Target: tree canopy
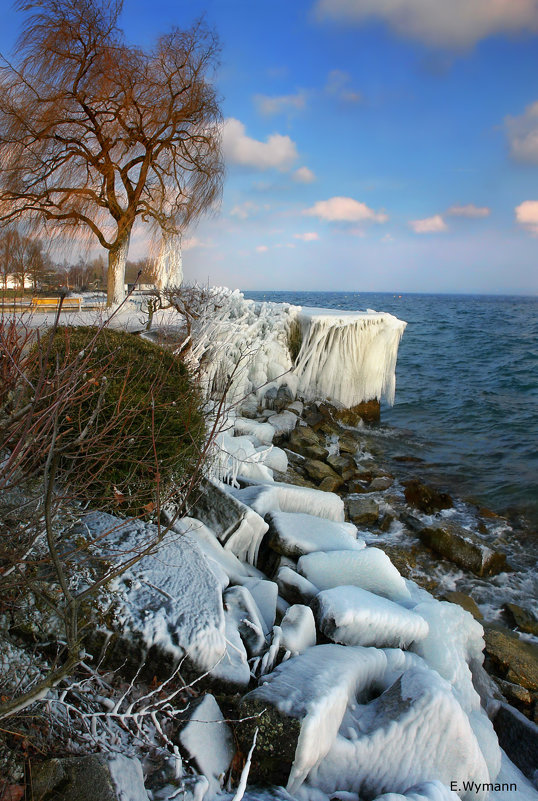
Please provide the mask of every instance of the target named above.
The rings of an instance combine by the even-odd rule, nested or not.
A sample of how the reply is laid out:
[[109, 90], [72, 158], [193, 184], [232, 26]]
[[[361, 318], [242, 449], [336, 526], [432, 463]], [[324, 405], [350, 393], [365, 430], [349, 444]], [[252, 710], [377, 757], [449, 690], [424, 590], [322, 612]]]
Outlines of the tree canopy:
[[52, 224], [66, 236], [95, 238], [108, 252], [108, 304], [120, 303], [124, 295], [124, 271], [132, 228], [138, 217], [165, 238], [179, 234], [187, 224], [212, 207], [220, 195], [223, 171], [220, 147], [220, 110], [212, 76], [218, 53], [217, 37], [200, 21], [187, 30], [174, 28], [159, 38], [151, 51], [127, 44], [118, 23], [122, 0], [19, 0], [18, 7], [29, 17], [16, 48], [17, 63], [5, 62], [0, 71], [0, 222], [25, 221], [30, 227]]

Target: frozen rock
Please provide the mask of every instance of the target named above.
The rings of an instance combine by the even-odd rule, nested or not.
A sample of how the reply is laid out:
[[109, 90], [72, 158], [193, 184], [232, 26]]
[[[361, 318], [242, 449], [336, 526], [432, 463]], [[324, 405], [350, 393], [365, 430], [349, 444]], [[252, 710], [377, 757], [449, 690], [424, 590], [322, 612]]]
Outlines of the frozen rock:
[[359, 550], [332, 550], [328, 552], [315, 552], [301, 557], [298, 562], [298, 571], [322, 591], [344, 585], [353, 585], [398, 602], [409, 601], [411, 596], [406, 583], [385, 553], [379, 549], [370, 547]]
[[204, 795], [204, 801], [211, 801], [222, 788], [223, 779], [231, 763], [234, 752], [234, 746], [232, 733], [213, 695], [208, 693], [203, 696], [201, 701], [193, 708], [188, 721], [181, 729], [179, 736], [181, 744], [195, 762], [198, 770], [206, 777], [210, 786]]
[[304, 605], [296, 604], [289, 607], [280, 625], [282, 633], [282, 646], [293, 656], [303, 652], [316, 644], [316, 628], [313, 613], [310, 607]]
[[277, 552], [292, 558], [296, 558], [313, 551], [354, 550], [362, 550], [365, 546], [364, 540], [357, 539], [357, 530], [353, 524], [343, 522], [339, 523], [322, 519], [313, 515], [302, 513], [270, 512], [265, 518], [269, 525], [269, 545]]
[[235, 623], [249, 656], [255, 656], [261, 653], [265, 646], [266, 639], [269, 629], [263, 619], [255, 601], [248, 589], [243, 586], [235, 586], [228, 589], [223, 596], [226, 613], [235, 620]]
[[287, 410], [295, 414], [296, 416], [301, 417], [303, 413], [304, 409], [304, 405], [301, 401], [295, 400], [287, 406]]
[[308, 604], [315, 596], [319, 592], [319, 588], [315, 587], [312, 583], [288, 566], [283, 566], [279, 568], [276, 579], [280, 594], [284, 598], [291, 604]]
[[268, 463], [270, 460], [269, 455], [272, 449], [271, 445], [260, 445], [259, 441], [253, 436], [231, 436], [226, 432], [222, 432], [216, 435], [214, 442], [214, 459], [211, 465], [212, 476], [216, 479], [230, 483], [235, 483], [239, 475], [243, 478], [265, 481], [273, 481], [273, 474]]
[[118, 801], [149, 801], [145, 788], [141, 762], [137, 759], [118, 754], [110, 755], [96, 754], [94, 755], [70, 757], [63, 759], [51, 759], [35, 767], [32, 773], [32, 798], [36, 801], [52, 798], [62, 801]]
[[283, 411], [270, 417], [270, 424], [275, 432], [275, 436], [287, 435], [291, 433], [297, 424], [298, 420], [297, 416], [290, 411]]
[[270, 631], [274, 624], [275, 619], [278, 593], [278, 587], [275, 582], [258, 578], [253, 577], [242, 580], [243, 585], [248, 589], [255, 601], [264, 622], [266, 629], [266, 633]]
[[428, 632], [428, 624], [421, 616], [391, 601], [354, 586], [340, 586], [320, 592], [312, 602], [312, 607], [320, 630], [333, 642], [358, 646], [398, 647], [403, 648], [418, 640], [424, 639]]
[[286, 473], [288, 466], [288, 459], [285, 451], [280, 448], [274, 446], [269, 449], [267, 448], [262, 449], [262, 448], [257, 449], [258, 452], [263, 454], [263, 465], [271, 469], [282, 473]]
[[245, 688], [249, 684], [251, 677], [247, 652], [240, 634], [236, 611], [225, 612], [225, 650], [222, 656], [209, 672], [212, 677], [223, 684], [226, 692], [234, 691]]
[[246, 561], [252, 564], [256, 563], [260, 544], [268, 528], [267, 523], [250, 506], [245, 504], [236, 496], [225, 490], [216, 481], [206, 481], [202, 486], [190, 511], [193, 516], [205, 523], [210, 529], [214, 531], [222, 545], [233, 553], [242, 561]]
[[287, 484], [280, 484], [251, 486], [241, 490], [233, 490], [234, 496], [244, 504], [248, 505], [263, 518], [269, 512], [277, 511], [306, 513], [337, 522], [344, 522], [344, 505], [342, 499], [333, 493]]
[[241, 579], [249, 575], [246, 566], [230, 551], [225, 549], [221, 544], [214, 533], [203, 523], [195, 518], [185, 517], [173, 522], [173, 528], [179, 535], [190, 534], [207, 557], [210, 567], [216, 565], [219, 570], [224, 572], [228, 578], [228, 582], [223, 587], [227, 586], [230, 581], [235, 584], [241, 583]]
[[254, 420], [239, 417], [235, 419], [234, 430], [236, 436], [247, 435], [254, 435], [259, 442], [266, 444], [271, 444], [275, 433], [275, 429], [271, 423], [261, 423]]

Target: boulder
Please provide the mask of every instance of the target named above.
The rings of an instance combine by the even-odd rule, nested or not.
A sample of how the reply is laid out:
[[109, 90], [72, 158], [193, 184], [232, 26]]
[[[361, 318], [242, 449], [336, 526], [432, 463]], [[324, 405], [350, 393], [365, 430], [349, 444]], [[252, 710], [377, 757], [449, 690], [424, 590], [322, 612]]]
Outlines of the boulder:
[[359, 443], [351, 434], [345, 434], [339, 437], [339, 449], [341, 453], [355, 454], [359, 448]]
[[432, 514], [443, 509], [450, 508], [454, 505], [452, 499], [447, 493], [443, 493], [415, 479], [405, 482], [405, 493], [406, 503], [412, 506], [427, 514]]
[[471, 614], [477, 620], [483, 619], [483, 616], [478, 606], [472, 597], [462, 592], [456, 591], [446, 592], [442, 599], [460, 606]]
[[369, 525], [375, 523], [379, 517], [379, 507], [377, 503], [369, 498], [362, 497], [358, 498], [348, 498], [347, 503], [348, 514], [351, 521], [357, 525]]
[[485, 651], [491, 665], [500, 676], [513, 683], [521, 685], [531, 691], [538, 691], [538, 646], [533, 643], [520, 639], [517, 634], [500, 626], [484, 623]]
[[319, 489], [325, 492], [337, 492], [342, 486], [344, 482], [340, 477], [326, 476], [319, 484]]
[[293, 451], [307, 458], [314, 459], [325, 459], [328, 455], [328, 451], [326, 447], [321, 446], [319, 438], [315, 431], [308, 426], [298, 426], [292, 431], [289, 439], [288, 448]]
[[298, 423], [298, 417], [287, 409], [270, 417], [270, 425], [275, 429], [275, 437], [282, 437], [290, 434]]
[[277, 389], [276, 397], [273, 404], [273, 408], [278, 412], [283, 411], [289, 404], [293, 402], [294, 396], [287, 384], [283, 384]]
[[242, 721], [235, 726], [236, 737], [242, 753], [247, 754], [252, 744], [255, 730], [258, 729], [256, 743], [249, 774], [249, 783], [263, 782], [279, 786], [286, 784], [293, 764], [301, 727], [300, 719], [280, 712], [278, 708], [265, 698], [258, 699], [252, 692], [242, 699], [239, 708], [239, 717]]
[[368, 490], [372, 492], [384, 491], [390, 488], [394, 482], [394, 479], [389, 476], [381, 476], [373, 479], [368, 486]]
[[263, 403], [266, 409], [273, 410], [275, 407], [275, 403], [277, 396], [278, 391], [276, 386], [270, 386], [265, 392], [263, 398]]
[[355, 526], [349, 523], [328, 521], [312, 515], [301, 513], [270, 512], [264, 518], [269, 525], [268, 541], [271, 548], [278, 553], [294, 559], [315, 551], [354, 550], [364, 549], [364, 542], [357, 539], [357, 534]]
[[49, 760], [34, 768], [32, 778], [32, 801], [149, 801], [147, 793], [145, 789], [141, 764], [138, 759], [130, 758], [120, 754], [109, 755], [97, 754], [85, 756]]
[[461, 567], [474, 573], [479, 576], [490, 576], [506, 571], [508, 567], [505, 554], [491, 549], [478, 537], [470, 531], [454, 523], [446, 521], [437, 525], [418, 527], [418, 534], [421, 540], [427, 547]]
[[287, 410], [295, 414], [299, 417], [301, 417], [303, 413], [304, 409], [304, 404], [300, 400], [295, 400], [287, 406]]
[[307, 459], [304, 464], [304, 469], [311, 479], [319, 483], [326, 478], [331, 478], [336, 484], [336, 486], [341, 486], [344, 482], [343, 478], [336, 473], [328, 464], [320, 460], [314, 459]]
[[378, 422], [380, 419], [380, 402], [376, 398], [357, 405], [348, 409], [335, 410], [336, 419], [346, 425], [356, 427], [361, 420], [367, 422]]
[[239, 413], [242, 417], [250, 419], [256, 419], [258, 416], [258, 401], [254, 395], [249, 395], [241, 404], [239, 408]]
[[276, 576], [276, 582], [279, 589], [279, 593], [286, 601], [292, 605], [297, 604], [308, 604], [320, 590], [309, 581], [309, 580], [299, 574], [289, 566], [280, 567]]
[[502, 703], [492, 721], [499, 740], [499, 744], [514, 763], [529, 779], [533, 780], [535, 771], [538, 764], [538, 726], [512, 707]]
[[339, 455], [332, 455], [327, 458], [327, 463], [342, 477], [344, 481], [347, 481], [355, 475], [356, 471], [356, 464], [352, 457]]
[[188, 720], [180, 730], [179, 737], [182, 746], [195, 763], [198, 770], [209, 782], [209, 791], [203, 798], [212, 798], [221, 790], [222, 778], [226, 773], [232, 761], [234, 753], [233, 735], [213, 695], [206, 693], [196, 702], [189, 704]]
[[531, 610], [526, 609], [514, 603], [505, 603], [503, 609], [511, 626], [516, 627], [522, 632], [538, 636], [538, 620]]

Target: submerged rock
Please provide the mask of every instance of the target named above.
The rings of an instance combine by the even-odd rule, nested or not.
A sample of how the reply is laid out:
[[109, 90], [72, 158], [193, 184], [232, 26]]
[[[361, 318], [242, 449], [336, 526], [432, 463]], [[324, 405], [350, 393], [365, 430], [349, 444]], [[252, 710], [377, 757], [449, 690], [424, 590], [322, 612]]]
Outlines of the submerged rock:
[[369, 422], [378, 422], [380, 419], [380, 402], [376, 398], [362, 403], [347, 409], [336, 410], [336, 418], [345, 425], [356, 426], [362, 421]]
[[440, 492], [433, 488], [422, 483], [415, 478], [406, 482], [404, 492], [407, 503], [412, 506], [427, 514], [432, 514], [443, 509], [451, 508], [453, 505], [452, 497], [446, 493]]
[[478, 537], [470, 531], [452, 522], [444, 522], [438, 525], [418, 527], [418, 534], [422, 542], [428, 547], [437, 553], [463, 568], [471, 571], [479, 576], [491, 576], [507, 570], [508, 566], [505, 554], [490, 548]]

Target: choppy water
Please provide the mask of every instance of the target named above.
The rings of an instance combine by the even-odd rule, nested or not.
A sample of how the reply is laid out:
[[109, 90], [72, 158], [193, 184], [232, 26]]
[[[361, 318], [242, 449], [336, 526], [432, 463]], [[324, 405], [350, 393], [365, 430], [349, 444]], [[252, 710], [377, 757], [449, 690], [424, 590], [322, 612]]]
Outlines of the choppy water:
[[352, 310], [371, 308], [391, 313], [408, 322], [398, 355], [396, 399], [394, 407], [383, 409], [379, 436], [392, 441], [392, 450], [421, 458], [425, 462], [413, 465], [414, 473], [441, 484], [450, 491], [500, 512], [524, 515], [534, 528], [538, 525], [538, 297], [467, 296], [367, 293], [271, 292], [244, 292], [247, 298], [293, 303], [300, 305]]

